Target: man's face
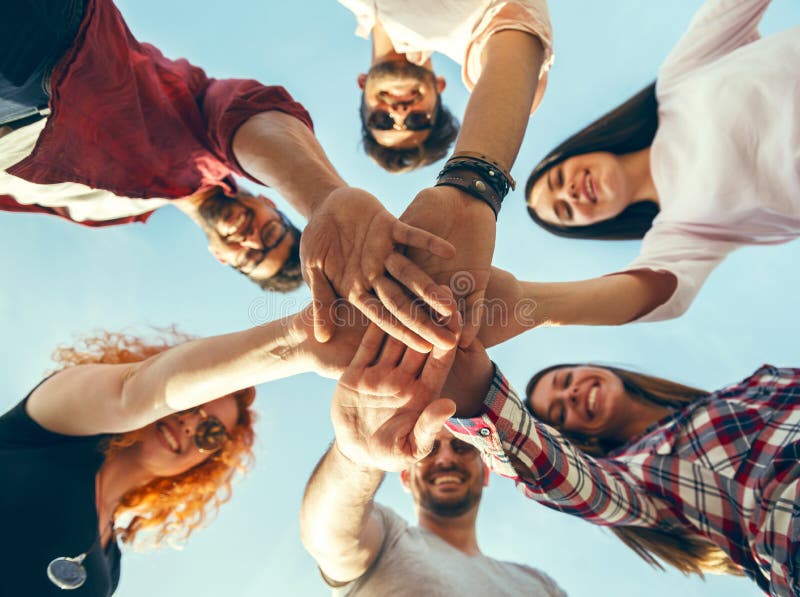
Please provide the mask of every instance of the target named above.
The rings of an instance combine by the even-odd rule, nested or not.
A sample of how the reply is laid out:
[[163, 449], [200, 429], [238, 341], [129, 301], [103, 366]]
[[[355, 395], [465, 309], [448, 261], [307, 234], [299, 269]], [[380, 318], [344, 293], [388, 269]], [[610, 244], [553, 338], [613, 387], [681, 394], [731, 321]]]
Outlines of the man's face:
[[368, 74], [359, 74], [358, 83], [363, 90], [363, 117], [369, 130], [376, 142], [383, 146], [404, 149], [420, 146], [429, 135], [436, 109], [439, 95], [446, 85], [444, 79], [435, 77], [432, 71], [408, 62], [391, 60], [373, 65]]
[[416, 504], [435, 515], [450, 518], [459, 516], [478, 506], [486, 479], [483, 463], [477, 449], [453, 436], [450, 432], [443, 428], [436, 438], [432, 452], [425, 458], [402, 473], [401, 477], [404, 484], [411, 492]]
[[295, 240], [288, 228], [288, 223], [270, 200], [262, 196], [255, 197], [240, 191], [236, 197], [228, 197], [219, 192], [206, 199], [199, 208], [199, 213], [205, 224], [205, 229], [209, 239], [209, 251], [221, 262], [231, 266], [255, 280], [263, 280], [271, 277], [280, 270], [287, 258]]

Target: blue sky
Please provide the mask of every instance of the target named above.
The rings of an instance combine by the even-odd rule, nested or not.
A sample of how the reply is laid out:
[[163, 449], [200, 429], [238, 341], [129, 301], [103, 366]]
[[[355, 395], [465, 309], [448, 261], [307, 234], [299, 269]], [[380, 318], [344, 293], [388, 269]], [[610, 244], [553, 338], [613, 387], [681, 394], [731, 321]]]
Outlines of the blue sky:
[[[51, 366], [50, 351], [79, 334], [99, 329], [134, 331], [173, 324], [190, 333], [208, 335], [242, 329], [299, 308], [308, 300], [307, 290], [286, 298], [267, 297], [243, 277], [215, 263], [206, 252], [202, 233], [174, 208], [164, 208], [146, 224], [93, 231], [49, 217], [0, 213], [0, 237], [9, 257], [0, 264], [0, 303], [2, 411], [19, 401]], [[168, 57], [186, 57], [215, 77], [248, 77], [286, 86], [311, 112], [320, 141], [345, 179], [376, 194], [396, 214], [437, 175], [435, 166], [402, 177], [381, 172], [358, 148], [356, 75], [369, 65], [370, 45], [356, 36], [353, 15], [333, 0], [299, 2], [123, 0], [118, 3], [135, 35], [160, 47]], [[328, 593], [300, 543], [297, 514], [306, 479], [333, 436], [327, 410], [334, 382], [306, 375], [259, 387], [257, 465], [210, 527], [196, 534], [184, 549], [125, 555], [119, 596], [176, 595], [206, 596], [323, 595]], [[711, 277], [688, 313], [677, 321], [612, 328], [538, 329], [492, 350], [492, 356], [518, 388], [541, 366], [563, 361], [596, 360], [625, 365], [710, 389], [743, 378], [764, 362], [797, 366], [797, 243], [744, 249], [732, 255]], [[522, 182], [538, 159], [558, 141], [647, 84], [701, 2], [694, 0], [667, 2], [569, 0], [550, 4], [557, 56], [544, 101], [532, 120], [512, 174]], [[525, 500], [507, 479], [495, 477], [484, 497], [478, 524], [479, 543], [486, 555], [533, 564], [552, 575], [572, 597], [604, 595], [699, 596], [733, 597], [760, 594], [747, 580], [712, 577], [704, 581], [652, 570], [608, 532]], [[637, 254], [637, 242], [603, 244], [554, 238], [536, 228], [525, 214], [521, 191], [510, 195], [499, 218], [495, 264], [524, 279], [565, 280], [601, 275], [625, 266]], [[467, 99], [457, 65], [444, 58], [433, 58], [437, 71], [449, 80], [445, 101], [455, 113], [462, 113]], [[777, 31], [800, 22], [800, 5], [790, 0], [776, 0], [763, 21], [762, 32]], [[411, 503], [395, 476], [387, 478], [378, 499], [411, 518]]]

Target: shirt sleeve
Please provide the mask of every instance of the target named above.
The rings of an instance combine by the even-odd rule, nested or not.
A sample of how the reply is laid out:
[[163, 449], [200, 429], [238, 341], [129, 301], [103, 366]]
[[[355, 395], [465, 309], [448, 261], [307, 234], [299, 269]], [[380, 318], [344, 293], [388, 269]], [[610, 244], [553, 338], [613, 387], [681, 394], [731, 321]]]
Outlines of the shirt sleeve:
[[517, 395], [499, 369], [495, 368], [495, 375], [483, 405], [483, 412], [479, 417], [468, 419], [451, 418], [446, 425], [455, 436], [479, 449], [490, 469], [501, 475], [512, 478], [525, 496], [551, 508], [580, 517], [599, 525], [657, 527], [659, 522], [658, 512], [666, 506], [647, 493], [622, 460], [593, 458], [574, 446], [556, 430], [534, 419], [523, 406]]
[[531, 110], [531, 114], [540, 102], [547, 84], [547, 74], [554, 61], [552, 27], [546, 2], [542, 0], [520, 0], [509, 2], [494, 2], [475, 29], [462, 66], [462, 77], [465, 85], [471, 92], [480, 77], [482, 71], [481, 56], [490, 37], [497, 32], [504, 30], [516, 30], [526, 32], [539, 38], [544, 49], [544, 59], [539, 74], [539, 83]]
[[252, 177], [240, 166], [233, 152], [233, 137], [240, 126], [247, 120], [258, 113], [277, 110], [295, 117], [313, 131], [313, 125], [310, 115], [300, 103], [296, 102], [286, 89], [280, 86], [266, 86], [254, 80], [226, 79], [211, 81], [205, 92], [201, 106], [207, 125], [208, 140], [212, 148], [229, 166], [235, 172], [259, 184], [264, 183]]
[[13, 196], [0, 194], [0, 211], [16, 212], [23, 213], [36, 213], [57, 216], [75, 223], [90, 227], [102, 227], [134, 223], [145, 223], [153, 213], [152, 211], [130, 216], [101, 221], [95, 220], [73, 220], [70, 215], [68, 207], [58, 207], [44, 206], [36, 204], [22, 204], [16, 201]]
[[682, 315], [689, 307], [711, 272], [727, 255], [740, 246], [737, 242], [719, 240], [702, 236], [664, 224], [656, 224], [644, 237], [640, 254], [623, 272], [646, 270], [670, 273], [676, 278], [676, 287], [672, 295], [663, 303], [648, 313], [634, 321], [638, 322], [648, 322], [672, 319]]
[[736, 49], [759, 39], [758, 25], [771, 0], [707, 0], [694, 16], [686, 32], [673, 49], [659, 71], [659, 86], [669, 82], [669, 80], [706, 64]]

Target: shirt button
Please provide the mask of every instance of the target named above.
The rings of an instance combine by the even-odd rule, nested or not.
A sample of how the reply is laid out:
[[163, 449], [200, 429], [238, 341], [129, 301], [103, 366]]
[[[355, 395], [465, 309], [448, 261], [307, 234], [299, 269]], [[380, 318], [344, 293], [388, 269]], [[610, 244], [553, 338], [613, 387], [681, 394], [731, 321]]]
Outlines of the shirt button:
[[484, 437], [485, 437], [489, 436], [491, 432], [490, 431], [488, 428], [482, 428], [479, 430], [479, 434]]

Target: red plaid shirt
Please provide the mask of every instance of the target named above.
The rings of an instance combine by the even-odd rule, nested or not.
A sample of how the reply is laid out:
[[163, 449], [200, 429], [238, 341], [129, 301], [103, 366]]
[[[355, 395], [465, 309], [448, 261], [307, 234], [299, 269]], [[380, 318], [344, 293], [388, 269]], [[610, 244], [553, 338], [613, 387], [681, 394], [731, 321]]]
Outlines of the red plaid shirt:
[[740, 383], [721, 389], [664, 419], [605, 458], [593, 458], [579, 450], [553, 428], [532, 418], [502, 374], [497, 370], [480, 418], [449, 420], [448, 427], [455, 435], [480, 449], [491, 469], [514, 480], [525, 495], [552, 508], [604, 525], [627, 525], [673, 529], [704, 536], [722, 548], [764, 591], [781, 596], [800, 595], [800, 556], [796, 547], [800, 532], [800, 370], [765, 366]]
[[[247, 176], [237, 162], [232, 149], [232, 139], [239, 126], [256, 113], [277, 110], [292, 115], [311, 127], [310, 115], [282, 86], [265, 86], [253, 80], [207, 78], [203, 70], [183, 59], [169, 60], [156, 47], [136, 40], [111, 0], [87, 0], [83, 21], [75, 41], [54, 67], [51, 78], [51, 114], [32, 155], [8, 169], [9, 173], [37, 184], [72, 182], [131, 198], [179, 198], [213, 186], [235, 189], [231, 173]], [[18, 203], [12, 196], [0, 194], [0, 211], [36, 211], [69, 217], [64, 210]], [[104, 225], [146, 220], [150, 213], [104, 222], [81, 222], [90, 225]]]

